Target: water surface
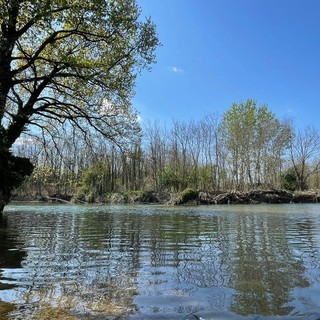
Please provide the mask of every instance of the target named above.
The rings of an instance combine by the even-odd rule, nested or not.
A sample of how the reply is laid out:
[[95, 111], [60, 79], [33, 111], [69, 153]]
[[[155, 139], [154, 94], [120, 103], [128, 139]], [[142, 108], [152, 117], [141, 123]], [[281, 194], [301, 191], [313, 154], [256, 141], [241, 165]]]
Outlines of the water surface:
[[187, 207], [136, 206], [9, 205], [6, 209], [0, 227], [0, 302], [15, 304], [10, 319], [41, 319], [41, 312], [53, 312], [53, 318], [68, 319], [195, 319], [194, 315], [207, 319], [320, 319], [320, 205], [292, 205], [211, 206]]

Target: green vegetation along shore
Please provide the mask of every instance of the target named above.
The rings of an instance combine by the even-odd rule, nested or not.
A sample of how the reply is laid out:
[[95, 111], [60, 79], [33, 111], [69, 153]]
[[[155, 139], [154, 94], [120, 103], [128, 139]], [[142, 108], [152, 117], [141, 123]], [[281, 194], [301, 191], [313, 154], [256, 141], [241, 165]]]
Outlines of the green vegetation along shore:
[[119, 193], [110, 193], [96, 199], [92, 198], [83, 199], [62, 195], [56, 195], [45, 197], [41, 197], [31, 198], [19, 196], [14, 196], [12, 201], [30, 201], [45, 202], [68, 203], [73, 203], [84, 204], [88, 203], [107, 204], [152, 204], [175, 205], [182, 205], [186, 204], [201, 205], [236, 204], [262, 204], [260, 203], [271, 204], [300, 203], [320, 203], [320, 192], [316, 191], [301, 191], [293, 192], [282, 190], [254, 190], [246, 192], [232, 191], [228, 192], [216, 191], [198, 191], [191, 188], [187, 188], [181, 192], [166, 192], [144, 191], [135, 191]]

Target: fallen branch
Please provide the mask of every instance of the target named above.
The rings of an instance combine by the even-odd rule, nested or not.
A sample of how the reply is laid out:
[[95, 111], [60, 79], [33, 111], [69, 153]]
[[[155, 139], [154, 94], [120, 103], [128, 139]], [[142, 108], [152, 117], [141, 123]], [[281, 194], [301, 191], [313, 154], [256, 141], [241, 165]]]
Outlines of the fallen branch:
[[48, 201], [59, 202], [68, 204], [72, 204], [72, 202], [59, 198], [55, 198], [49, 197], [47, 199]]

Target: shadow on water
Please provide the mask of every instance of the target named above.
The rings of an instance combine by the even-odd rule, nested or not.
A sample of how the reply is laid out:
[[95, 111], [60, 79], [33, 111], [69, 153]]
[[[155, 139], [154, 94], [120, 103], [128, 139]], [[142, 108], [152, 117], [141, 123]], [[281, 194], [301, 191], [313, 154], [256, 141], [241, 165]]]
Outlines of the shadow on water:
[[172, 208], [145, 206], [125, 207], [48, 206], [38, 207], [16, 206], [9, 210], [0, 222], [0, 276], [0, 301], [17, 304], [17, 310], [11, 313], [14, 319], [105, 319], [173, 319], [177, 320], [204, 319], [302, 319], [313, 320], [320, 319], [320, 269], [319, 265], [320, 229], [318, 212], [293, 214], [289, 211], [278, 212], [279, 207], [255, 207], [262, 212], [247, 211], [245, 206], [237, 211], [237, 207], [212, 207]]
[[23, 260], [26, 255], [25, 251], [17, 249], [12, 249], [16, 246], [17, 242], [16, 236], [9, 229], [8, 224], [8, 220], [7, 216], [0, 216], [0, 268], [20, 268]]
[[[10, 278], [3, 277], [3, 270], [12, 268], [10, 269], [20, 268], [23, 260], [26, 255], [25, 251], [17, 249], [13, 249], [16, 243], [16, 239], [9, 231], [8, 224], [8, 220], [6, 216], [0, 215], [0, 280], [0, 290], [7, 290], [15, 287]], [[7, 315], [15, 309], [15, 304], [5, 302], [0, 300], [0, 319], [2, 320], [9, 319]]]

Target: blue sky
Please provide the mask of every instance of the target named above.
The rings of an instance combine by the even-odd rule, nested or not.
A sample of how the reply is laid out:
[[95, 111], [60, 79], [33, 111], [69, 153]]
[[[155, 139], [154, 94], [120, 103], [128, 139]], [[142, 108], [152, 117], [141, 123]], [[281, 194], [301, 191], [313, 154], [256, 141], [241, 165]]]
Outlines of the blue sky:
[[318, 127], [320, 112], [320, 0], [137, 0], [142, 10], [142, 16], [150, 16], [157, 26], [158, 36], [163, 45], [157, 51], [157, 63], [153, 67], [151, 72], [143, 72], [137, 81], [136, 94], [133, 103], [144, 121], [149, 120], [170, 123], [172, 119], [181, 120], [201, 119], [208, 113], [221, 114], [230, 107], [233, 102], [245, 101], [249, 98], [257, 101], [258, 105], [265, 104], [281, 119], [288, 118], [292, 119], [297, 127], [311, 125]]

